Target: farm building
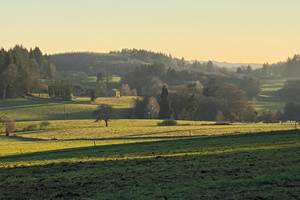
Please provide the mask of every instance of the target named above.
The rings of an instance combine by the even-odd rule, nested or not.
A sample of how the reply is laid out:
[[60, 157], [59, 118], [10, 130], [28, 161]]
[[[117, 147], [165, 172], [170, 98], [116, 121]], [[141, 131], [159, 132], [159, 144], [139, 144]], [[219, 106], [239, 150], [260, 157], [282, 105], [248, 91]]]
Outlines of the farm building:
[[117, 98], [121, 97], [121, 93], [120, 90], [116, 89], [112, 89], [110, 93], [110, 96], [113, 97], [117, 97]]

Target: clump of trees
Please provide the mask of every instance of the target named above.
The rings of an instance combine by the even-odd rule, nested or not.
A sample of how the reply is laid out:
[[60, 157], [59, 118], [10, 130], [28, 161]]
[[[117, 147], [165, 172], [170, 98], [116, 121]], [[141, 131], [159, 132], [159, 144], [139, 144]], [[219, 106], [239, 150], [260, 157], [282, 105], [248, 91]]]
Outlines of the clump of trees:
[[[211, 81], [203, 90], [192, 89], [191, 86], [186, 87], [186, 90], [181, 90], [169, 93], [167, 86], [163, 86], [162, 91], [160, 96], [151, 98], [155, 98], [159, 105], [159, 113], [157, 118], [164, 119], [170, 119], [172, 118], [180, 120], [203, 120], [223, 122], [224, 121], [234, 121], [249, 122], [257, 120], [257, 115], [251, 103], [249, 103], [246, 93], [235, 85], [227, 83], [219, 84], [215, 81]], [[147, 97], [142, 100], [139, 100], [135, 108], [136, 111], [142, 111], [143, 114], [135, 117], [147, 118], [145, 114], [149, 103], [149, 97]], [[198, 87], [195, 84], [194, 87]]]
[[287, 103], [284, 108], [283, 118], [284, 120], [293, 121], [300, 121], [300, 102], [289, 102], [291, 103]]
[[15, 46], [15, 47], [7, 51], [3, 49], [0, 50], [0, 99], [12, 98], [25, 95], [30, 93], [34, 88], [38, 88], [41, 83], [41, 79], [53, 80], [55, 73], [55, 66], [49, 61], [49, 57], [43, 54], [38, 47], [28, 50], [21, 46]]
[[119, 90], [120, 90], [121, 96], [137, 96], [137, 92], [136, 89], [131, 89], [131, 86], [130, 88], [129, 84], [122, 84]]
[[190, 120], [207, 120], [218, 121], [222, 120], [233, 121], [251, 121], [255, 120], [256, 114], [252, 106], [249, 102], [245, 93], [240, 89], [236, 86], [232, 84], [224, 84], [220, 85], [213, 81], [210, 81], [210, 83], [204, 90], [202, 94], [182, 94], [177, 94], [172, 98], [176, 100], [174, 101], [171, 100], [172, 106], [176, 112], [175, 117]]
[[287, 81], [282, 89], [278, 91], [278, 97], [282, 100], [286, 102], [300, 102], [300, 80], [290, 80], [288, 81]]
[[278, 111], [278, 112], [268, 110], [264, 110], [258, 117], [257, 121], [263, 122], [266, 123], [276, 123], [283, 119], [282, 113]]
[[158, 118], [160, 111], [160, 107], [159, 102], [158, 102], [156, 97], [150, 96], [152, 97], [145, 97], [141, 99], [137, 99], [135, 103], [134, 112], [134, 116], [138, 118], [153, 119], [154, 119]]
[[48, 93], [50, 98], [58, 99], [62, 99], [63, 100], [68, 101], [72, 100], [73, 94], [73, 88], [71, 84], [70, 85], [68, 81], [56, 81], [54, 82], [48, 86]]
[[[185, 86], [193, 83], [197, 83], [203, 87], [207, 87], [210, 83], [213, 78], [217, 84], [227, 83], [236, 85], [240, 89], [244, 91], [248, 99], [255, 97], [259, 93], [260, 89], [260, 82], [253, 76], [249, 75], [245, 75], [241, 76], [233, 72], [229, 72], [220, 70], [211, 70], [215, 73], [207, 73], [208, 69], [204, 71], [206, 72], [191, 71], [187, 69], [177, 70], [160, 63], [156, 63], [151, 65], [144, 65], [136, 68], [133, 72], [129, 73], [124, 77], [123, 82], [130, 85], [132, 88], [136, 88], [138, 95], [143, 96], [155, 96], [160, 95], [161, 89], [164, 85], [168, 85], [169, 89], [176, 90], [181, 86]], [[213, 64], [207, 66], [207, 68], [216, 68]]]
[[280, 99], [286, 103], [283, 112], [281, 116], [282, 121], [283, 120], [300, 121], [300, 80], [290, 80], [288, 81], [287, 81], [282, 89], [278, 91], [277, 95]]
[[262, 68], [259, 68], [254, 70], [250, 67], [251, 66], [241, 67], [237, 69], [237, 73], [247, 75], [251, 75], [257, 77], [264, 78], [269, 77], [299, 77], [300, 75], [300, 55], [294, 55], [292, 58], [288, 58], [286, 61], [282, 62], [275, 63], [273, 64], [265, 63]]
[[161, 95], [158, 97], [150, 96], [152, 97], [145, 97], [142, 99], [137, 99], [135, 105], [134, 112], [134, 116], [140, 118], [146, 118], [151, 119], [155, 118], [164, 119], [170, 119], [172, 115], [172, 111], [169, 98], [169, 94], [168, 90], [166, 86], [163, 86], [161, 90]]

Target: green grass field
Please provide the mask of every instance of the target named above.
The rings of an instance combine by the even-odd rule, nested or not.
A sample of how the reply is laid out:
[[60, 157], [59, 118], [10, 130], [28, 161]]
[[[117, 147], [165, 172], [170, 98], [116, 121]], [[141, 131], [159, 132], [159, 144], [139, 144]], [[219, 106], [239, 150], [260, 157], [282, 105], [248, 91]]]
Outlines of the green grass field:
[[[95, 103], [91, 104], [88, 98], [80, 98], [68, 103], [55, 102], [45, 99], [20, 99], [0, 101], [0, 113], [6, 113], [17, 120], [15, 133], [9, 138], [0, 133], [0, 199], [126, 199], [130, 200], [135, 199], [246, 199], [298, 199], [300, 195], [300, 135], [294, 124], [246, 124], [216, 125], [212, 122], [179, 121], [177, 126], [166, 127], [156, 125], [161, 121], [153, 120], [116, 119], [111, 120], [108, 127], [104, 127], [104, 123], [96, 123], [91, 117], [91, 113], [98, 105], [103, 103], [112, 105], [118, 112], [129, 111], [135, 101], [134, 97], [122, 98], [99, 98]], [[50, 124], [45, 130], [23, 131], [30, 125], [39, 125], [42, 120], [49, 120]]]
[[115, 109], [115, 115], [119, 116], [122, 118], [127, 118], [130, 113], [128, 113], [130, 109], [134, 104], [136, 97], [123, 97], [119, 98], [101, 98], [97, 99], [95, 103], [91, 103], [89, 98], [76, 98], [71, 102], [67, 102], [55, 101], [48, 99], [31, 98], [27, 99], [11, 99], [3, 101], [0, 101], [0, 117], [2, 114], [6, 114], [17, 121], [34, 121], [51, 120], [74, 119], [89, 119], [94, 118], [92, 114], [98, 105], [103, 104], [108, 104], [112, 105]]
[[266, 110], [277, 111], [282, 110], [284, 106], [284, 102], [280, 101], [276, 96], [276, 92], [281, 89], [282, 89], [287, 79], [264, 79], [266, 80], [261, 80], [261, 91], [259, 95], [255, 101], [254, 102], [255, 109], [259, 112]]
[[[300, 136], [298, 131], [281, 131], [249, 134], [230, 134], [189, 136], [182, 138], [175, 137], [166, 139], [158, 138], [144, 139], [135, 139], [97, 140], [95, 145], [92, 140], [56, 141], [17, 137], [9, 138], [1, 138], [1, 152], [5, 152], [0, 156], [0, 199], [21, 199], [25, 197], [29, 199], [297, 199], [300, 194]], [[17, 148], [23, 148], [19, 152], [15, 152]]]
[[294, 124], [243, 124], [221, 125], [215, 125], [211, 122], [202, 122], [180, 121], [178, 126], [165, 127], [157, 126], [158, 120], [113, 120], [109, 123], [110, 127], [104, 127], [104, 123], [95, 123], [94, 120], [77, 120], [61, 121], [51, 121], [49, 126], [46, 130], [30, 131], [23, 131], [23, 129], [29, 125], [39, 125], [40, 122], [17, 122], [17, 131], [8, 140], [3, 135], [1, 139], [0, 156], [11, 155], [22, 153], [28, 153], [49, 150], [65, 149], [69, 148], [85, 146], [141, 142], [167, 140], [208, 136], [229, 135], [235, 135], [247, 133], [267, 132], [280, 130], [282, 131], [295, 129]]

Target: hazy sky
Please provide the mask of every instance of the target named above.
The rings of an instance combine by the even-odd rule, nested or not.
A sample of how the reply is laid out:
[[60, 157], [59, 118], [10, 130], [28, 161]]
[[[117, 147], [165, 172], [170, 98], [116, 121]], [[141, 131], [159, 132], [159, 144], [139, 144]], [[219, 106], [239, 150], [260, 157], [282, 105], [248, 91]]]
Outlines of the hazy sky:
[[287, 57], [300, 52], [300, 0], [0, 0], [0, 46], [8, 48], [18, 44], [22, 44], [27, 47], [39, 46], [44, 51], [48, 53], [71, 51], [92, 51], [103, 52], [125, 48], [139, 48], [169, 53], [175, 56], [190, 59], [226, 61], [231, 62], [272, 62], [286, 59]]

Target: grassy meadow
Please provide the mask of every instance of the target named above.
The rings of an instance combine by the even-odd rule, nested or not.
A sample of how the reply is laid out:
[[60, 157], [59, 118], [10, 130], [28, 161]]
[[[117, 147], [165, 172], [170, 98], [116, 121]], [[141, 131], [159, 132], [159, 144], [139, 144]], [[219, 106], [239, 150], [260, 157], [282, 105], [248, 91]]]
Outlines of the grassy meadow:
[[281, 110], [284, 108], [284, 102], [280, 101], [276, 96], [276, 92], [283, 88], [284, 84], [286, 83], [287, 79], [264, 79], [266, 80], [261, 80], [261, 91], [259, 95], [255, 101], [254, 102], [255, 109], [259, 112], [266, 110], [276, 111]]
[[124, 139], [97, 141], [95, 146], [91, 140], [69, 141], [55, 141], [14, 138], [1, 140], [1, 145], [27, 148], [31, 149], [31, 153], [13, 152], [5, 151], [7, 155], [0, 155], [0, 199], [21, 199], [25, 197], [29, 199], [297, 199], [300, 194], [299, 184], [300, 180], [299, 172], [300, 168], [300, 137], [298, 131], [279, 131], [275, 132], [244, 134], [235, 134], [203, 136], [167, 139], [148, 140], [142, 139], [132, 141]]
[[6, 114], [17, 121], [37, 121], [48, 120], [89, 119], [93, 118], [93, 111], [101, 104], [108, 104], [112, 105], [115, 109], [115, 115], [119, 116], [122, 118], [127, 118], [130, 114], [130, 110], [134, 104], [136, 97], [131, 97], [111, 98], [100, 98], [95, 101], [97, 102], [91, 103], [89, 98], [76, 98], [70, 102], [65, 102], [52, 100], [45, 98], [30, 98], [26, 99], [22, 98], [18, 99], [12, 99], [0, 101], [0, 117], [2, 114]]
[[[292, 199], [297, 199], [300, 195], [300, 135], [294, 124], [272, 124], [254, 123], [250, 124], [236, 123], [228, 125], [217, 125], [213, 122], [178, 121], [178, 126], [158, 126], [159, 120], [114, 119], [109, 122], [109, 127], [105, 127], [103, 122], [96, 123], [91, 114], [98, 105], [104, 103], [112, 105], [119, 114], [124, 112], [124, 119], [135, 101], [135, 97], [124, 97], [120, 98], [98, 98], [95, 103], [90, 103], [88, 98], [78, 98], [71, 102], [57, 102], [46, 99], [19, 99], [0, 101], [0, 115], [5, 113], [16, 119], [16, 132], [10, 137], [5, 137], [3, 132], [0, 136], [0, 199], [138, 199]], [[51, 125], [42, 129], [37, 128], [44, 119], [48, 121]], [[36, 126], [36, 130], [25, 130], [29, 126]]]

